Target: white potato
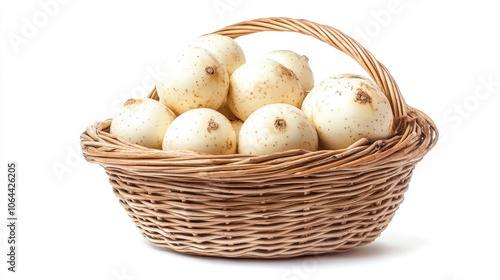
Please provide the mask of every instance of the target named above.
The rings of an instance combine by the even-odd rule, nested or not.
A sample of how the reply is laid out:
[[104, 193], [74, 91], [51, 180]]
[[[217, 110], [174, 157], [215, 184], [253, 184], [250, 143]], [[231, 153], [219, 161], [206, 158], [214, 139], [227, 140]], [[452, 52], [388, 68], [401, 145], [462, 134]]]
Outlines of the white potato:
[[[238, 146], [239, 138], [238, 140], [240, 130], [244, 122], [238, 119], [234, 119], [236, 120], [230, 120], [231, 124], [232, 125], [236, 135], [236, 142]], [[238, 150], [237, 146], [236, 148], [236, 152]]]
[[156, 88], [161, 102], [170, 108], [177, 114], [181, 114], [191, 109], [202, 107], [216, 109], [220, 107], [227, 95], [229, 84], [229, 76], [227, 70], [216, 56], [206, 49], [195, 47], [186, 47], [174, 57], [168, 59], [161, 65], [161, 69], [157, 74]]
[[363, 76], [348, 74], [342, 74], [327, 78], [314, 87], [305, 98], [301, 108], [312, 121], [318, 131], [320, 148], [325, 149], [340, 149], [345, 148], [362, 138], [367, 138], [372, 141], [385, 138], [390, 136], [392, 132], [394, 116], [388, 99], [373, 81]]
[[236, 151], [236, 134], [230, 121], [218, 111], [208, 108], [195, 108], [187, 111], [180, 115], [171, 123], [166, 132], [163, 139], [162, 150], [185, 150], [215, 155], [228, 154], [234, 154]]
[[300, 107], [305, 95], [297, 78], [293, 72], [281, 64], [273, 60], [265, 58], [261, 58], [253, 61], [247, 62], [241, 66], [234, 72], [230, 78], [230, 83], [227, 101], [229, 108], [235, 116], [244, 121], [252, 113], [259, 108], [265, 105], [275, 103], [284, 103]]
[[317, 150], [318, 146], [318, 136], [313, 123], [308, 118], [303, 111], [296, 107], [288, 104], [280, 103], [275, 103], [261, 107], [251, 114], [243, 124], [240, 129], [238, 140], [238, 153], [245, 154], [255, 154], [260, 155], [284, 151], [292, 149], [301, 149], [313, 151]]
[[217, 110], [217, 111], [221, 113], [231, 121], [236, 120], [238, 120], [238, 118], [233, 114], [229, 108], [227, 101], [227, 98], [225, 98], [222, 104]]
[[191, 44], [193, 46], [203, 48], [208, 50], [217, 56], [227, 69], [229, 76], [234, 72], [234, 70], [246, 62], [245, 54], [243, 50], [239, 44], [233, 39], [227, 36], [222, 35], [218, 34], [205, 34], [195, 39]]
[[309, 64], [309, 59], [306, 55], [301, 55], [291, 50], [278, 49], [267, 53], [262, 57], [272, 59], [280, 63], [294, 72], [301, 84], [302, 88], [306, 93], [310, 91], [314, 85], [314, 75], [312, 70]]
[[172, 111], [157, 101], [149, 98], [139, 98], [137, 99], [130, 99], [126, 101], [112, 119], [110, 127], [110, 133], [120, 137], [132, 143], [141, 145], [148, 148], [161, 149], [163, 137], [167, 128], [176, 117]]

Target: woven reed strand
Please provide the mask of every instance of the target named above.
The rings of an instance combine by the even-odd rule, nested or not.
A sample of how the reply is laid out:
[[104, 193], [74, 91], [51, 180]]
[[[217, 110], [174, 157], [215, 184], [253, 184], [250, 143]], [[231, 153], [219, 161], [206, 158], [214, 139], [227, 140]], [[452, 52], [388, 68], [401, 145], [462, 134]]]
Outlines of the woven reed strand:
[[[240, 154], [219, 156], [201, 154], [185, 151], [163, 151], [150, 149], [129, 143], [108, 133], [112, 119], [90, 125], [81, 135], [82, 152], [88, 162], [97, 163], [104, 168], [115, 195], [144, 237], [156, 246], [187, 254], [236, 258], [283, 258], [345, 251], [374, 241], [388, 225], [403, 200], [415, 166], [437, 142], [438, 132], [432, 120], [422, 112], [407, 105], [390, 73], [365, 49], [355, 41], [337, 29], [305, 20], [282, 18], [266, 18], [242, 22], [214, 32], [235, 38], [262, 31], [282, 31], [299, 33], [314, 37], [349, 55], [362, 66], [390, 99], [397, 121], [395, 125], [396, 133], [390, 138], [373, 142], [363, 139], [346, 149], [314, 151], [294, 150], [261, 156], [244, 155]], [[158, 99], [157, 92], [154, 88], [148, 97]]]

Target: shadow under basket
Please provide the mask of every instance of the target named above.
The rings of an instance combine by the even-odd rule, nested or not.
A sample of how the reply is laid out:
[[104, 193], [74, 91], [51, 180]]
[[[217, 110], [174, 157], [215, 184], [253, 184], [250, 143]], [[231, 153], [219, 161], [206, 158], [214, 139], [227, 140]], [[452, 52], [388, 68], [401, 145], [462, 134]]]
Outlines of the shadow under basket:
[[[373, 142], [363, 139], [345, 149], [313, 151], [293, 150], [261, 156], [239, 154], [218, 156], [195, 153], [156, 150], [129, 143], [109, 133], [111, 119], [96, 123], [81, 134], [81, 144], [84, 157], [88, 162], [97, 163], [104, 168], [115, 195], [144, 237], [156, 246], [191, 255], [237, 258], [283, 258], [345, 251], [374, 241], [388, 225], [403, 200], [415, 166], [437, 143], [438, 131], [432, 120], [422, 112], [406, 104], [394, 80], [385, 67], [357, 42], [337, 29], [302, 19], [278, 18], [261, 18], [231, 25], [214, 32], [234, 38], [263, 31], [294, 32], [314, 37], [347, 54], [361, 65], [390, 100], [395, 119], [395, 134], [389, 138]], [[154, 88], [148, 98], [159, 99]]]

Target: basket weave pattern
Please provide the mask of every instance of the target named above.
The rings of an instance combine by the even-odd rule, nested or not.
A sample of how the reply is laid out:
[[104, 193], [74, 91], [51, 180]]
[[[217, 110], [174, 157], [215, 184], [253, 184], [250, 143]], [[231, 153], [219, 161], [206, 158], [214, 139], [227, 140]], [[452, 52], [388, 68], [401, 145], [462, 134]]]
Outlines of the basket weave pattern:
[[[391, 138], [372, 142], [363, 139], [346, 149], [314, 151], [294, 150], [262, 156], [244, 155], [240, 154], [217, 156], [186, 152], [153, 150], [129, 143], [108, 133], [111, 119], [90, 125], [81, 135], [82, 152], [87, 161], [101, 165], [105, 170], [117, 198], [142, 234], [154, 245], [187, 254], [236, 258], [282, 258], [344, 251], [371, 242], [377, 238], [388, 225], [403, 200], [415, 166], [436, 143], [438, 136], [437, 128], [428, 116], [406, 104], [395, 81], [385, 67], [369, 52], [355, 41], [337, 29], [306, 20], [283, 18], [263, 18], [235, 24], [214, 32], [234, 38], [264, 31], [276, 31], [295, 32], [314, 37], [349, 55], [361, 65], [390, 100], [396, 119], [396, 133]], [[159, 99], [154, 88], [148, 97]]]

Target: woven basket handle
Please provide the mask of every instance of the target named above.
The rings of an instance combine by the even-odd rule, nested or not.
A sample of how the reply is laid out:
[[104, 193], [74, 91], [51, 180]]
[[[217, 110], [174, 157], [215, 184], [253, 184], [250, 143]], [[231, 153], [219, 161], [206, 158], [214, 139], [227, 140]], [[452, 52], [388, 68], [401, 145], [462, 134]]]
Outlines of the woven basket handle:
[[212, 33], [215, 33], [228, 36], [234, 39], [241, 36], [266, 31], [284, 31], [300, 33], [314, 37], [332, 46], [348, 55], [358, 62], [361, 67], [366, 71], [381, 89], [390, 101], [395, 117], [398, 118], [407, 116], [407, 106], [394, 79], [384, 65], [377, 61], [373, 55], [356, 41], [342, 32], [334, 28], [302, 19], [296, 19], [277, 17], [271, 18], [264, 18], [246, 21], [227, 26]]

